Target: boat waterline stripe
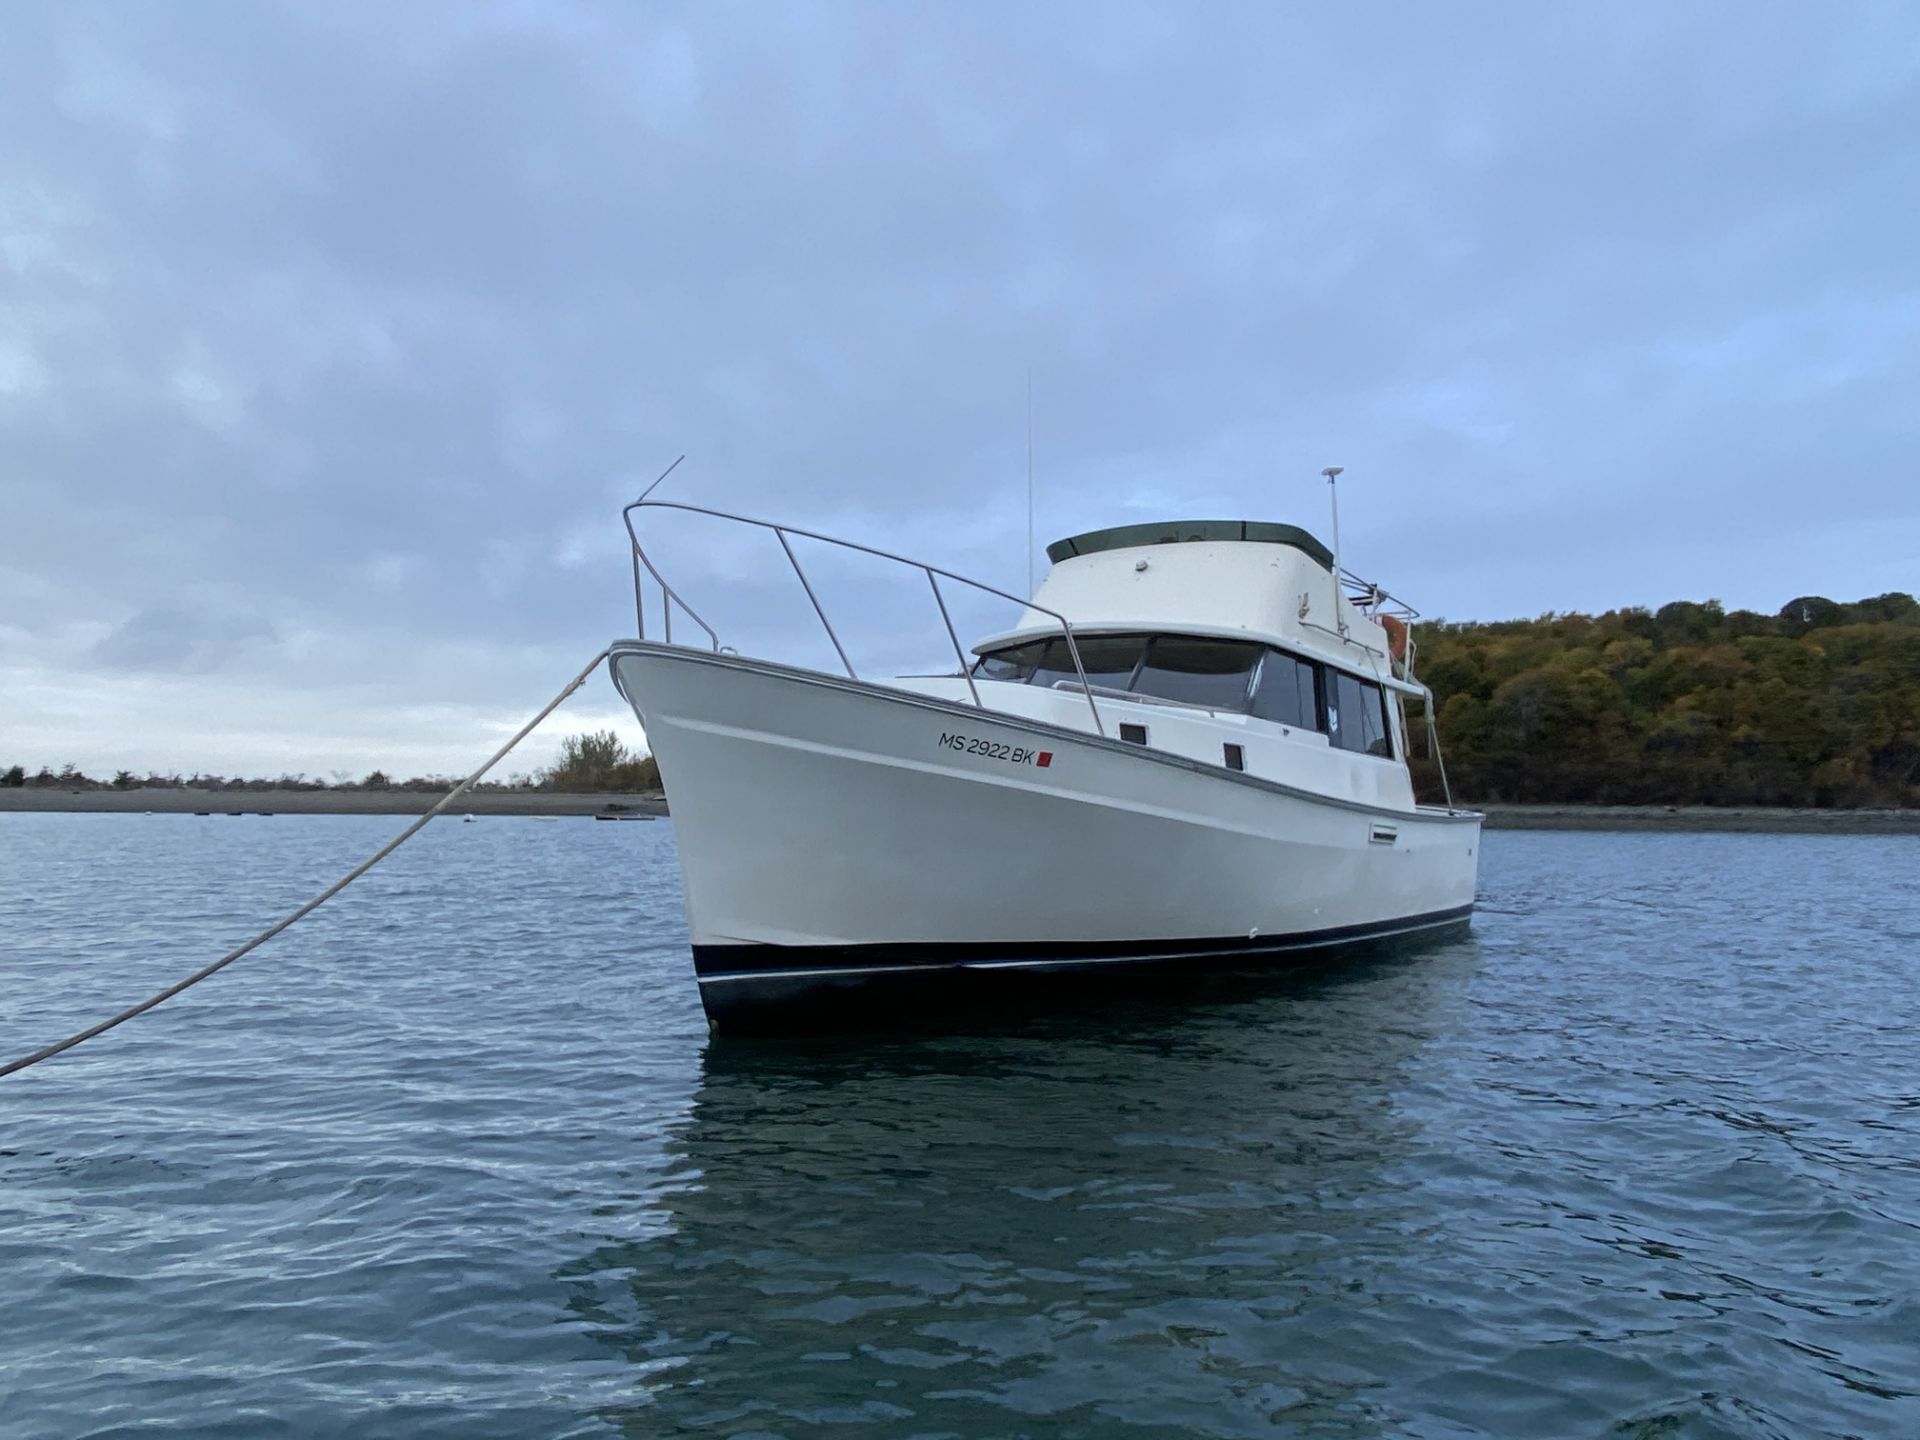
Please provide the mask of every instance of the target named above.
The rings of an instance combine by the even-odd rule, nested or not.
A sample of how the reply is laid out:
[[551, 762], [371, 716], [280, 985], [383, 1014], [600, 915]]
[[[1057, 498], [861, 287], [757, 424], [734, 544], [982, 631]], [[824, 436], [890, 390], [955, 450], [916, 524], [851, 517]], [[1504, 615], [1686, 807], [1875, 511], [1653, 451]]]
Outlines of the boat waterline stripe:
[[[1231, 939], [1168, 950], [1142, 949], [1116, 941], [1110, 954], [1069, 953], [1016, 958], [940, 959], [940, 950], [988, 948], [968, 942], [963, 946], [934, 944], [922, 948], [931, 958], [900, 964], [851, 962], [834, 966], [731, 970], [696, 975], [699, 985], [758, 980], [808, 979], [907, 973], [936, 974], [967, 970], [1065, 969], [1119, 963], [1137, 964], [1197, 959], [1224, 960], [1259, 957], [1397, 937], [1458, 924], [1470, 918], [1472, 905], [1404, 921], [1350, 927], [1254, 941]], [[840, 949], [842, 954], [868, 948], [898, 950], [902, 946], [869, 947], [695, 946], [697, 965], [700, 950], [793, 951]]]

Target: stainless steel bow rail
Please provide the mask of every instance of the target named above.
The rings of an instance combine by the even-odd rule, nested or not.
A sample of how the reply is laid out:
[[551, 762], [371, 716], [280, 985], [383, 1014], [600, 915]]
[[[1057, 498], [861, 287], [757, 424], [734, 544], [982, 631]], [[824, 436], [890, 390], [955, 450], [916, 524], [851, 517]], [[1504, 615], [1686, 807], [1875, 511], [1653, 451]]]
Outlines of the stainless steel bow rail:
[[795, 553], [788, 537], [806, 538], [918, 570], [926, 576], [975, 707], [984, 708], [968, 659], [955, 630], [939, 582], [942, 577], [1053, 618], [1062, 631], [1098, 735], [1105, 736], [1104, 726], [1078, 650], [1071, 623], [1061, 613], [969, 577], [913, 559], [853, 541], [745, 515], [678, 502], [653, 500], [643, 497], [622, 509], [622, 518], [631, 543], [638, 638], [647, 639], [642, 566], [660, 588], [664, 644], [673, 644], [673, 612], [676, 605], [705, 635], [715, 653], [722, 649], [717, 633], [664, 578], [642, 546], [635, 529], [634, 512], [643, 509], [671, 510], [699, 515], [773, 532], [850, 679], [860, 679]]
[[521, 742], [588, 679], [610, 653], [610, 648], [601, 650], [556, 696], [490, 757], [403, 831], [331, 886], [265, 930], [193, 974], [150, 997], [67, 1038], [0, 1065], [0, 1076], [11, 1074], [51, 1058], [160, 1005], [232, 963], [286, 929], [334, 897], [413, 837]]

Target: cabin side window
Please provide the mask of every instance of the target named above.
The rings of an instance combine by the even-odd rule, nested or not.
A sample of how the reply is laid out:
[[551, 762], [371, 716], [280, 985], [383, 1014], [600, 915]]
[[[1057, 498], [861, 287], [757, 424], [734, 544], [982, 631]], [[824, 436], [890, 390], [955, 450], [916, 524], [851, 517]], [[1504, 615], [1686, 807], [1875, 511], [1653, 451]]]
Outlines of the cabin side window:
[[1262, 661], [1250, 709], [1256, 718], [1292, 727], [1313, 730], [1320, 729], [1316, 666], [1280, 651], [1268, 650]]
[[1366, 753], [1383, 758], [1394, 758], [1393, 732], [1385, 692], [1378, 686], [1363, 681], [1363, 686], [1367, 707], [1364, 713], [1363, 737], [1366, 743]]
[[1335, 747], [1390, 759], [1393, 753], [1383, 691], [1378, 685], [1341, 671], [1330, 671], [1326, 675], [1328, 732]]
[[1153, 638], [1131, 687], [1136, 693], [1216, 710], [1243, 711], [1247, 705], [1247, 691], [1260, 648], [1248, 642], [1184, 636], [1161, 635]]

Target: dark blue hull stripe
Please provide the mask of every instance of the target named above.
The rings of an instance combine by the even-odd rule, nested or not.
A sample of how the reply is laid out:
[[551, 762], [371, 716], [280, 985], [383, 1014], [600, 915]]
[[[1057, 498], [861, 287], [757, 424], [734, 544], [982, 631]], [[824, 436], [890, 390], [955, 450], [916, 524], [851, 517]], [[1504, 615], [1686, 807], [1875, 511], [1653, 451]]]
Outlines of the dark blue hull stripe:
[[1197, 961], [1224, 964], [1402, 936], [1462, 925], [1471, 918], [1472, 905], [1364, 924], [1291, 934], [1122, 941], [1098, 941], [894, 943], [832, 946], [792, 946], [737, 944], [692, 946], [696, 972], [702, 986], [728, 986], [737, 982], [851, 978], [974, 970], [1024, 970], [1057, 971], [1104, 964]]

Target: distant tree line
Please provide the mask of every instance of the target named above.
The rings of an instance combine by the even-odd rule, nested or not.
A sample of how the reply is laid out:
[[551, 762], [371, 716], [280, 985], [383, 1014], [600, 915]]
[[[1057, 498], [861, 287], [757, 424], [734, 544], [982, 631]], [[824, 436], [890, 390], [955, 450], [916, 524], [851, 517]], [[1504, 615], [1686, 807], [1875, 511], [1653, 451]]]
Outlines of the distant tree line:
[[[238, 791], [287, 791], [364, 790], [437, 793], [452, 789], [460, 777], [428, 775], [396, 780], [378, 768], [355, 782], [340, 772], [329, 781], [303, 774], [284, 774], [276, 778], [237, 778], [196, 772], [185, 778], [177, 773], [139, 775], [122, 768], [108, 781], [89, 776], [69, 763], [56, 771], [44, 765], [33, 773], [16, 763], [0, 772], [0, 788], [48, 788], [84, 790], [151, 788]], [[653, 757], [630, 751], [612, 730], [566, 737], [559, 762], [532, 775], [518, 775], [507, 781], [482, 781], [475, 790], [541, 789], [564, 792], [587, 791], [658, 792], [662, 787]]]
[[[1920, 807], [1920, 605], [1908, 594], [1894, 593], [1846, 604], [1811, 596], [1794, 599], [1773, 616], [1726, 610], [1716, 601], [1585, 614], [1549, 614], [1533, 621], [1425, 625], [1418, 632], [1417, 672], [1438, 698], [1441, 751], [1456, 799], [1492, 802]], [[1438, 797], [1440, 786], [1415, 718], [1414, 768], [1422, 798]]]
[[[1909, 594], [1893, 593], [1846, 604], [1811, 596], [1794, 599], [1773, 616], [1724, 608], [1716, 600], [1495, 623], [1436, 623], [1419, 628], [1418, 675], [1436, 694], [1443, 757], [1456, 799], [1482, 802], [1920, 807], [1920, 604]], [[485, 788], [538, 788], [561, 791], [659, 791], [659, 767], [608, 730], [565, 738], [559, 762], [536, 774]], [[377, 770], [357, 782], [284, 775], [274, 780], [118, 772], [111, 781], [94, 780], [70, 766], [30, 774], [16, 764], [0, 774], [0, 786], [447, 790], [454, 778], [426, 775], [398, 782]], [[1412, 762], [1421, 798], [1439, 798], [1440, 781], [1416, 718]]]

